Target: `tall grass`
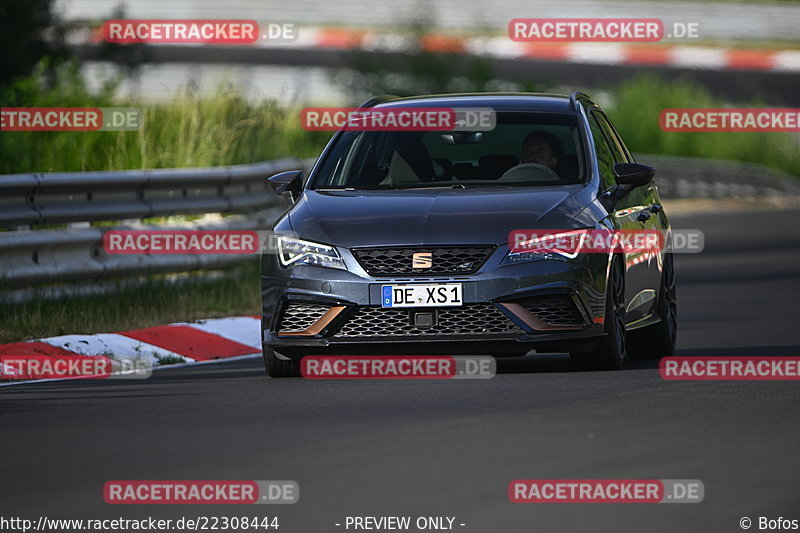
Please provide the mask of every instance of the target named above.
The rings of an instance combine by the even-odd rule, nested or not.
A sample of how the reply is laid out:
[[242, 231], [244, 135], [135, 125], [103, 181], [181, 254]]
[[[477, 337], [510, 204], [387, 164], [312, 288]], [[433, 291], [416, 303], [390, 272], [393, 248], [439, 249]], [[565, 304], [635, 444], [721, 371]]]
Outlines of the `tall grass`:
[[249, 103], [235, 90], [220, 85], [213, 97], [201, 97], [187, 89], [181, 91], [167, 104], [141, 104], [131, 100], [120, 100], [113, 97], [115, 86], [111, 82], [94, 95], [88, 91], [76, 68], [73, 64], [59, 70], [53, 83], [48, 87], [41, 75], [22, 80], [0, 92], [0, 103], [4, 107], [140, 107], [144, 110], [143, 128], [130, 132], [99, 131], [91, 132], [5, 132], [0, 135], [0, 173], [106, 170], [206, 166], [246, 163], [289, 156], [310, 157], [317, 155], [330, 135], [323, 132], [309, 132], [301, 128], [297, 109], [282, 106], [271, 100]]
[[[220, 86], [212, 97], [201, 97], [189, 89], [181, 90], [168, 104], [147, 104], [114, 98], [115, 84], [111, 81], [94, 94], [88, 90], [75, 65], [65, 65], [49, 80], [40, 72], [0, 91], [0, 104], [4, 107], [141, 107], [144, 111], [143, 128], [132, 132], [5, 132], [0, 135], [0, 173], [103, 170], [208, 166], [255, 162], [288, 156], [312, 157], [318, 154], [330, 136], [328, 132], [309, 132], [300, 128], [299, 109], [269, 100], [249, 102], [233, 88]], [[758, 163], [800, 176], [800, 136], [786, 133], [714, 133], [662, 132], [657, 121], [663, 108], [701, 107], [727, 107], [729, 103], [712, 95], [707, 89], [688, 81], [663, 79], [653, 76], [640, 76], [611, 88], [614, 102], [607, 111], [632, 149], [639, 152], [744, 161]], [[386, 93], [381, 81], [373, 90]], [[759, 102], [751, 102], [740, 107], [760, 107]]]
[[[660, 129], [658, 118], [663, 108], [716, 108], [733, 107], [730, 103], [714, 96], [704, 87], [685, 81], [669, 81], [653, 76], [642, 76], [617, 86], [613, 94], [614, 103], [607, 110], [627, 145], [634, 151], [647, 153], [751, 162], [760, 164], [800, 176], [800, 138], [797, 134], [768, 132], [722, 132], [718, 133], [696, 132], [665, 132]], [[735, 107], [768, 107], [756, 101], [746, 104], [737, 103]]]

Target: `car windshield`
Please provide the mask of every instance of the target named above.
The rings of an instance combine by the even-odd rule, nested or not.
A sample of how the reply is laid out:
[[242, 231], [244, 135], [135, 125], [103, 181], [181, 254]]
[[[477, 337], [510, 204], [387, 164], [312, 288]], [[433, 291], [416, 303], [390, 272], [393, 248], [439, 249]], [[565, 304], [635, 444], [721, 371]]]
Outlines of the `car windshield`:
[[467, 132], [351, 131], [342, 133], [325, 159], [311, 186], [315, 189], [402, 189], [432, 187], [477, 187], [546, 186], [581, 183], [586, 175], [577, 117], [573, 115], [513, 112], [497, 112], [497, 126], [489, 132]]

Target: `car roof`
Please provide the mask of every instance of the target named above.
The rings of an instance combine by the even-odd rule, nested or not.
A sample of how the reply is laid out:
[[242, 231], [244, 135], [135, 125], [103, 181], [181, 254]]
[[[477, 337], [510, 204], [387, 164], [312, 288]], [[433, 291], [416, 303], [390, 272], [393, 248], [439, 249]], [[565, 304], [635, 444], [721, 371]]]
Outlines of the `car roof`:
[[573, 108], [570, 96], [561, 94], [535, 93], [464, 93], [460, 94], [451, 94], [429, 95], [406, 97], [379, 97], [365, 103], [364, 107], [453, 107], [488, 107], [501, 110], [520, 110], [565, 113], [574, 114], [578, 112]]

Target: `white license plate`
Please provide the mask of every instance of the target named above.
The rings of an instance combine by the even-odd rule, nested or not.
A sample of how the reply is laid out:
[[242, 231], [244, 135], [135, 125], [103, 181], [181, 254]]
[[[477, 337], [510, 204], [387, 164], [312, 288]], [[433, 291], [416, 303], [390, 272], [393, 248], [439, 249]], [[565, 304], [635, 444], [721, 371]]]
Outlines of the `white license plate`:
[[424, 307], [457, 306], [463, 305], [462, 284], [416, 284], [412, 285], [383, 285], [381, 289], [382, 307]]

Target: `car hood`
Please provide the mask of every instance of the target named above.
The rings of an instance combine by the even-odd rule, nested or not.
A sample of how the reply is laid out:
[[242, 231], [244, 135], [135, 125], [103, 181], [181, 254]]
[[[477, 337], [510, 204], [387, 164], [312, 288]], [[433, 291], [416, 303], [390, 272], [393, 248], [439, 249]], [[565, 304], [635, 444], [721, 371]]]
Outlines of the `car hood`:
[[585, 206], [585, 201], [578, 200], [584, 185], [529, 188], [420, 189], [379, 191], [305, 191], [288, 215], [291, 230], [300, 238], [347, 247], [394, 245], [444, 244], [499, 244], [507, 242], [509, 231], [517, 229], [558, 229], [574, 227], [573, 219]]

